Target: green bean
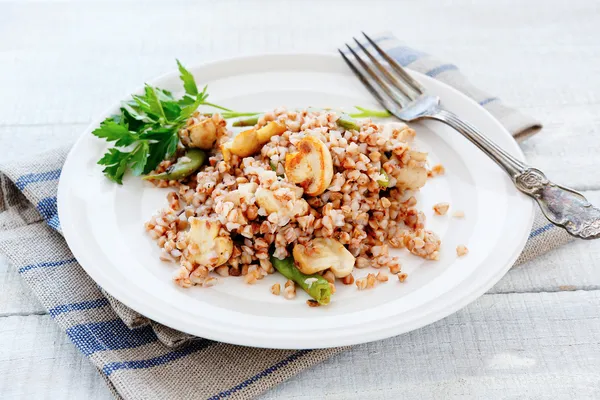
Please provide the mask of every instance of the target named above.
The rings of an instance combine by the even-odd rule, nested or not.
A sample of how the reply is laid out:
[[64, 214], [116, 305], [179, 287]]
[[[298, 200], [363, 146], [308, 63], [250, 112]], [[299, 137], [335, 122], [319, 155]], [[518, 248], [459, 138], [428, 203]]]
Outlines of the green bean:
[[336, 120], [337, 125], [342, 128], [346, 130], [352, 130], [359, 131], [362, 129], [361, 128], [354, 120], [347, 116], [342, 116]]
[[331, 292], [331, 288], [328, 281], [318, 274], [308, 275], [304, 274], [295, 266], [293, 257], [289, 257], [283, 260], [281, 260], [271, 255], [271, 262], [274, 268], [280, 273], [297, 284], [321, 305], [326, 305], [330, 302]]
[[390, 179], [388, 174], [386, 173], [384, 169], [382, 169], [381, 168], [380, 173], [384, 177], [376, 181], [378, 182], [378, 183], [381, 187], [386, 188], [388, 187], [390, 183]]
[[254, 117], [247, 118], [245, 119], [241, 119], [237, 121], [233, 122], [232, 126], [237, 127], [242, 127], [253, 126], [257, 124], [259, 118], [260, 117], [256, 116]]
[[157, 174], [144, 176], [142, 179], [147, 180], [178, 180], [189, 176], [201, 167], [206, 160], [207, 157], [205, 152], [199, 149], [193, 148], [187, 150], [185, 154], [186, 160], [179, 159], [178, 162], [168, 167], [165, 172]]

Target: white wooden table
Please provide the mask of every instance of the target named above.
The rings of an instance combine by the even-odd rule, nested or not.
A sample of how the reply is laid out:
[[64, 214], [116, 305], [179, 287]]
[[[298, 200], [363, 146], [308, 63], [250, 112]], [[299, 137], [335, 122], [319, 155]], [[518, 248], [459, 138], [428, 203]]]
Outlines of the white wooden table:
[[[176, 56], [189, 64], [225, 57], [260, 52], [330, 51], [362, 30], [369, 32], [392, 30], [412, 46], [459, 65], [476, 84], [544, 122], [544, 132], [522, 144], [529, 161], [545, 170], [551, 178], [579, 189], [600, 204], [600, 20], [600, 4], [592, 1], [535, 0], [453, 1], [444, 6], [435, 0], [417, 2], [387, 1], [299, 1], [143, 2], [21, 2], [0, 0], [0, 157], [16, 157], [74, 139], [96, 114], [145, 80], [173, 68]], [[410, 334], [354, 348], [294, 378], [264, 395], [265, 399], [288, 398], [299, 399], [456, 398], [462, 396], [484, 398], [600, 398], [600, 242], [577, 242], [563, 247], [509, 272], [488, 294], [455, 315]], [[0, 398], [107, 399], [111, 397], [100, 376], [55, 325], [10, 265], [0, 260]]]

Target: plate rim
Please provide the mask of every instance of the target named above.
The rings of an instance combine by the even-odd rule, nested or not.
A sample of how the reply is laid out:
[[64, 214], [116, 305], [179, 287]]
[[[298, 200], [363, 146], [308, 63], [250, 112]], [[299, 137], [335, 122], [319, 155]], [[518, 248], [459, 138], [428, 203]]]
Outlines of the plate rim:
[[[129, 294], [124, 287], [118, 288], [111, 286], [110, 289], [104, 288], [109, 294], [129, 307], [150, 319], [173, 328], [209, 339], [233, 344], [266, 348], [296, 349], [303, 348], [327, 348], [364, 343], [379, 340], [415, 330], [440, 320], [456, 312], [477, 299], [486, 292], [504, 276], [518, 258], [526, 244], [534, 219], [534, 202], [529, 199], [529, 221], [525, 223], [522, 237], [506, 264], [486, 280], [478, 284], [476, 290], [469, 290], [466, 295], [460, 296], [451, 304], [429, 313], [409, 324], [401, 324], [369, 331], [368, 338], [363, 339], [352, 336], [345, 336], [334, 343], [311, 344], [310, 346], [287, 345], [279, 339], [277, 343], [269, 343], [254, 336], [237, 335], [221, 330], [206, 332], [200, 334], [190, 332], [181, 326], [185, 322], [169, 318], [169, 314], [150, 307], [144, 307], [144, 302]], [[212, 67], [233, 62], [255, 61], [272, 57], [280, 58], [293, 57], [329, 58], [328, 62], [339, 59], [337, 55], [329, 53], [267, 53], [238, 57], [233, 57], [190, 65], [188, 69], [193, 70]], [[90, 131], [115, 110], [123, 99], [141, 91], [141, 85], [106, 109], [84, 129], [67, 155], [63, 169], [74, 159], [73, 153], [80, 143], [86, 139], [86, 133]], [[72, 222], [62, 225], [62, 232], [69, 248], [87, 274], [100, 286], [100, 281], [104, 281], [102, 276], [94, 275], [94, 267], [86, 268], [79, 260], [85, 258], [79, 245], [75, 243], [76, 232], [71, 231]], [[410, 71], [419, 77], [433, 80], [458, 96], [474, 105], [496, 123], [503, 133], [514, 140], [509, 131], [487, 110], [471, 98], [446, 83], [416, 71]], [[69, 213], [64, 206], [67, 202], [66, 175], [61, 174], [58, 187], [57, 199], [59, 219], [63, 221], [70, 221]], [[177, 70], [172, 70], [149, 80], [150, 84], [177, 76]], [[517, 144], [514, 148], [519, 159], [525, 159], [522, 150]], [[298, 337], [296, 341], [306, 341]], [[221, 331], [222, 335], [212, 333]]]

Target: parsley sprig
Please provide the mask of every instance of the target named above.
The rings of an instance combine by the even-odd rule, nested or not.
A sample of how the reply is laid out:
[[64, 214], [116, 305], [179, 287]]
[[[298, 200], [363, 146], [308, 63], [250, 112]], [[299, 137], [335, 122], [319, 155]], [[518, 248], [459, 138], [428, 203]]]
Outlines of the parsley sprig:
[[243, 114], [206, 101], [208, 95], [206, 85], [200, 92], [192, 74], [177, 60], [178, 67], [185, 92], [182, 98], [176, 99], [171, 92], [146, 84], [142, 95], [133, 95], [130, 101], [122, 103], [119, 114], [106, 118], [92, 134], [113, 144], [97, 163], [104, 166], [103, 173], [113, 181], [121, 185], [125, 171], [130, 170], [132, 174], [137, 176], [148, 174], [157, 167], [160, 162], [173, 156], [176, 152], [179, 141], [178, 132], [200, 105], [208, 106], [222, 110], [229, 115]]

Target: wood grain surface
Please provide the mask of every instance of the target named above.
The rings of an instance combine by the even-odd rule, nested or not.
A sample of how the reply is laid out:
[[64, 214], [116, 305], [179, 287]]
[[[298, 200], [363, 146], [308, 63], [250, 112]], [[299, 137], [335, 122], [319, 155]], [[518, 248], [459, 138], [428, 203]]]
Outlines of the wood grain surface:
[[[411, 46], [458, 65], [475, 84], [545, 123], [544, 131], [521, 144], [529, 161], [547, 172], [549, 178], [584, 191], [596, 204], [600, 204], [600, 65], [600, 3], [596, 1], [520, 0], [392, 1], [317, 0], [188, 2], [4, 1], [0, 1], [0, 157], [9, 158], [72, 142], [96, 115], [145, 80], [172, 69], [175, 56], [189, 64], [227, 57], [268, 52], [331, 51], [363, 30], [370, 32], [391, 31]], [[513, 399], [600, 398], [600, 241], [578, 241], [511, 270], [488, 294], [454, 315], [412, 333], [355, 348], [297, 376], [262, 396], [266, 399], [387, 399], [458, 398]], [[111, 399], [102, 378], [61, 332], [9, 264], [0, 259], [0, 398]]]

